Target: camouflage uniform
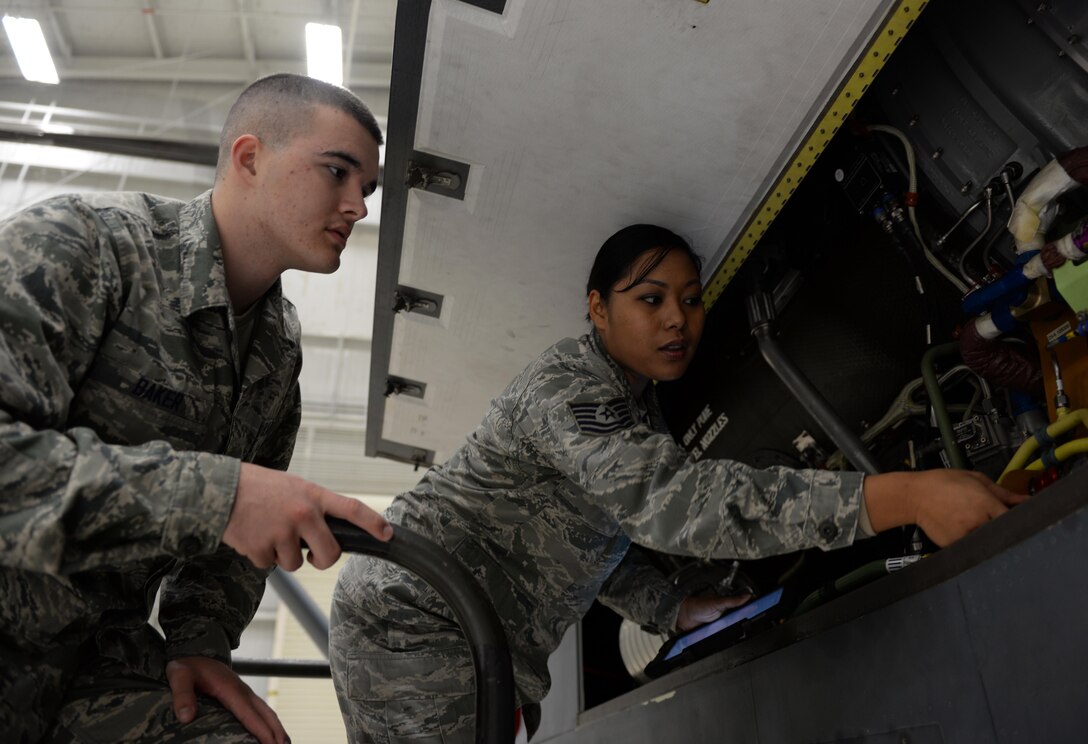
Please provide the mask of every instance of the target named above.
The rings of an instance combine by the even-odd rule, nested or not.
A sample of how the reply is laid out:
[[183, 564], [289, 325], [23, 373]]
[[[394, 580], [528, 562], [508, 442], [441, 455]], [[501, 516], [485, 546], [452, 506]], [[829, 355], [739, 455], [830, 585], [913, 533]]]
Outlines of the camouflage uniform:
[[[241, 460], [282, 469], [288, 465], [301, 412], [297, 379], [301, 364], [297, 316], [276, 285], [266, 296], [255, 325], [244, 370], [239, 370], [233, 318], [209, 191], [188, 204], [143, 194], [101, 194], [53, 198], [0, 222], [0, 597], [0, 741], [67, 740], [82, 728], [94, 741], [178, 741], [162, 669], [168, 659], [199, 654], [228, 662], [263, 593], [265, 575], [220, 542], [232, 508]], [[252, 740], [207, 700], [186, 734], [229, 724], [214, 741]], [[159, 617], [166, 641], [146, 623], [159, 584], [163, 586]]]
[[[475, 574], [493, 601], [510, 641], [519, 702], [541, 701], [550, 685], [546, 662], [567, 629], [587, 611], [596, 596], [625, 616], [658, 631], [672, 630], [682, 598], [631, 543], [662, 552], [709, 558], [755, 558], [814, 546], [829, 549], [850, 545], [857, 529], [862, 475], [774, 468], [759, 470], [726, 459], [696, 461], [669, 436], [652, 387], [637, 396], [594, 334], [557, 343], [522, 372], [493, 403], [481, 425], [446, 463], [430, 470], [416, 488], [396, 498], [386, 517], [441, 544]], [[356, 741], [395, 742], [414, 733], [447, 736], [440, 741], [472, 741], [472, 669], [468, 651], [446, 604], [431, 590], [403, 570], [369, 557], [353, 556], [342, 571], [333, 602], [332, 666], [346, 722]], [[525, 717], [532, 731], [534, 710], [529, 708]]]

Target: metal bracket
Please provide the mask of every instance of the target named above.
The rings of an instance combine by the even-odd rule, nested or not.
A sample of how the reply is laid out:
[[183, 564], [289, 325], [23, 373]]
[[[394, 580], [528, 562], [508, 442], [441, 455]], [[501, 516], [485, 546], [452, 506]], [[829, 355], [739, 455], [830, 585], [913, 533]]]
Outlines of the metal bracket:
[[501, 15], [504, 13], [506, 2], [506, 0], [461, 0], [467, 4], [475, 6], [495, 13]]
[[395, 314], [402, 311], [436, 318], [440, 317], [443, 300], [443, 296], [403, 285], [398, 285], [394, 293], [394, 304], [391, 311]]
[[391, 375], [386, 378], [385, 398], [394, 395], [403, 395], [422, 399], [425, 393], [426, 383], [425, 383]]
[[421, 467], [430, 467], [434, 461], [434, 451], [384, 439], [380, 439], [376, 448], [375, 456], [381, 457], [414, 465], [417, 470]]
[[405, 177], [405, 183], [410, 188], [416, 188], [460, 200], [464, 199], [466, 183], [469, 171], [468, 164], [426, 153], [414, 151], [408, 162]]
[[759, 291], [753, 293], [746, 298], [746, 304], [749, 322], [752, 334], [757, 336], [761, 334], [770, 335], [774, 330], [774, 322], [776, 318], [776, 312], [774, 298], [770, 293]]

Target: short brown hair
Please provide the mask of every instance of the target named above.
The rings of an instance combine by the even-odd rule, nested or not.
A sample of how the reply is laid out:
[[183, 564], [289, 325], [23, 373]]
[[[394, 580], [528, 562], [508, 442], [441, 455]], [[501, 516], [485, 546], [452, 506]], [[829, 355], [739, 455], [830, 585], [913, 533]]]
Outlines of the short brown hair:
[[356, 96], [344, 88], [306, 76], [287, 73], [279, 73], [259, 79], [246, 88], [231, 107], [221, 133], [217, 167], [217, 178], [221, 174], [230, 157], [230, 149], [237, 138], [245, 134], [253, 134], [270, 147], [278, 147], [289, 141], [307, 126], [314, 108], [319, 105], [330, 106], [350, 115], [381, 145], [383, 141], [382, 132], [369, 108]]

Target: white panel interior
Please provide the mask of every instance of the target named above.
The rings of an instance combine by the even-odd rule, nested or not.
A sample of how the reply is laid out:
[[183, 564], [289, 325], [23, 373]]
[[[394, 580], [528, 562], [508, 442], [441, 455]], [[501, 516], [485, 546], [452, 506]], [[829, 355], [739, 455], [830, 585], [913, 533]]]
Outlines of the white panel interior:
[[395, 321], [389, 373], [427, 383], [426, 399], [388, 398], [382, 438], [436, 451], [436, 461], [447, 456], [482, 417], [488, 403], [531, 358], [561, 337], [584, 331], [584, 285], [595, 250], [616, 229], [635, 222], [659, 223], [688, 238], [712, 268], [789, 153], [885, 14], [889, 3], [866, 0], [746, 0], [699, 2], [692, 0], [509, 0], [503, 18], [452, 0], [433, 0], [414, 147], [471, 164], [464, 202], [418, 191], [409, 195], [399, 282], [446, 297], [440, 321], [402, 313]]

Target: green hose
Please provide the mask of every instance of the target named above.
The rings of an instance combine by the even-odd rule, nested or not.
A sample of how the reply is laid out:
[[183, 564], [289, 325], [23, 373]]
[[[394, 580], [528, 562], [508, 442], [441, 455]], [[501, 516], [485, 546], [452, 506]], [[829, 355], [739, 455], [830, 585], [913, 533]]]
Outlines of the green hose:
[[953, 342], [931, 347], [923, 356], [921, 366], [922, 377], [935, 415], [946, 455], [953, 468], [968, 469], [968, 465], [956, 441], [951, 418], [945, 405], [935, 369], [934, 363], [937, 358], [959, 354], [959, 345]]
[[888, 560], [882, 559], [868, 563], [837, 579], [830, 585], [826, 585], [810, 593], [798, 606], [791, 616], [798, 616], [825, 602], [853, 589], [889, 574]]

